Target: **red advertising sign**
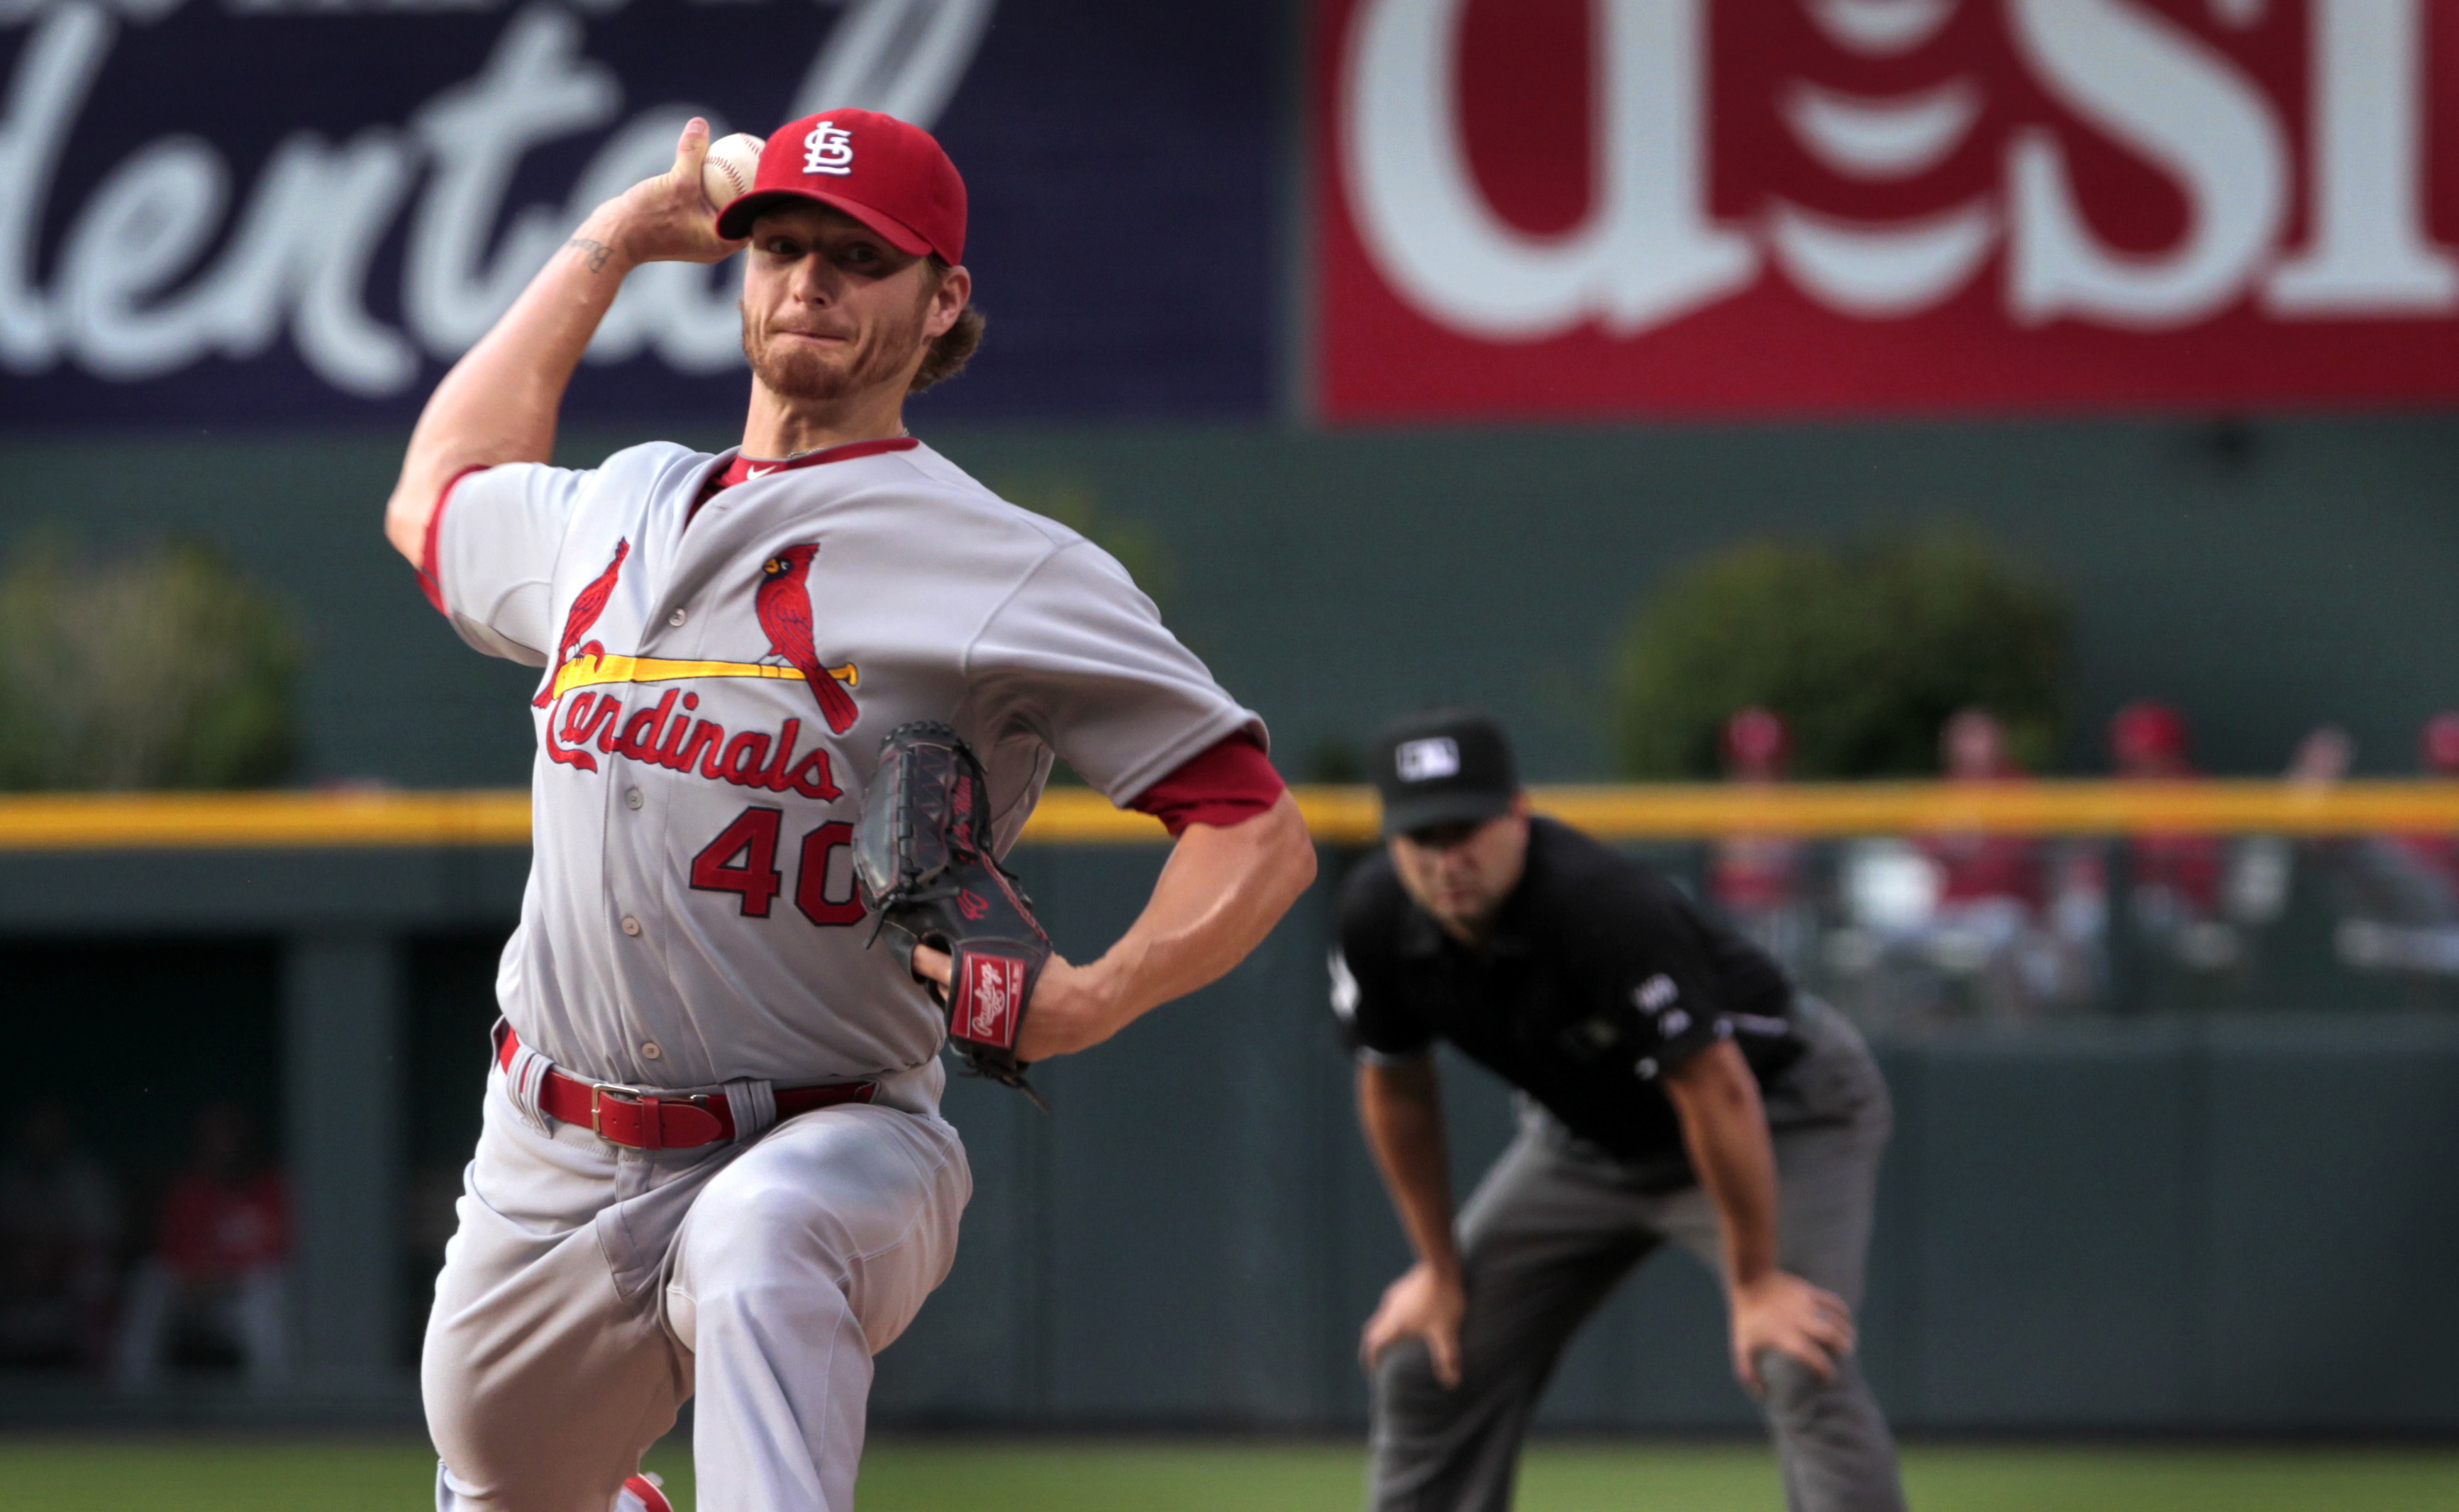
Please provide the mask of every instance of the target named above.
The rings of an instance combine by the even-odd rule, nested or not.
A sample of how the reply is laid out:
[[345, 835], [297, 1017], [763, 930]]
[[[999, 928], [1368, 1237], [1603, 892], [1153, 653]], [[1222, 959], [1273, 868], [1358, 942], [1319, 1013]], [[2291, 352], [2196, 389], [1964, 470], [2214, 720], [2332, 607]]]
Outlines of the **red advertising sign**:
[[2459, 6], [2426, 0], [1320, 0], [1315, 21], [1319, 402], [1332, 420], [2334, 406], [2459, 399]]

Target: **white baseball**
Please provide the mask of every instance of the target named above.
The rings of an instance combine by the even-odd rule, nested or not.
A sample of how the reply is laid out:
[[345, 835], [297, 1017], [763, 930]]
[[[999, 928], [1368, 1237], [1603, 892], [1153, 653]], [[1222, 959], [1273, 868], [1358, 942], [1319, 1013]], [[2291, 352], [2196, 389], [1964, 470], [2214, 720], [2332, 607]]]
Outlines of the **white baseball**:
[[702, 186], [704, 198], [713, 210], [719, 210], [750, 190], [755, 180], [759, 156], [765, 143], [762, 137], [739, 132], [711, 143], [702, 169]]

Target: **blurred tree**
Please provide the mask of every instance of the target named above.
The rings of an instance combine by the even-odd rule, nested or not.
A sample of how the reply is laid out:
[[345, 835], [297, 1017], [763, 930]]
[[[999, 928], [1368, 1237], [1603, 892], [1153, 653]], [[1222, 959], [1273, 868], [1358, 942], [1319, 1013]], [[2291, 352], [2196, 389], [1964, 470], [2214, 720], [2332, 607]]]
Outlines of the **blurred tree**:
[[297, 748], [296, 636], [282, 607], [240, 578], [219, 555], [203, 546], [177, 544], [101, 565], [78, 563], [55, 543], [24, 548], [0, 578], [0, 789], [112, 789], [231, 788], [269, 784], [290, 771]]
[[1944, 530], [1839, 551], [1819, 545], [1761, 541], [1733, 548], [1676, 575], [1631, 620], [1621, 644], [1613, 683], [1620, 764], [1626, 775], [1642, 778], [1704, 778], [1717, 774], [1719, 731], [1734, 710], [1756, 704], [1782, 715], [1793, 736], [1793, 771], [1804, 779], [1910, 776], [1937, 772], [1939, 731], [1947, 715], [1969, 704], [1987, 708], [2005, 722], [2016, 758], [2036, 769], [2055, 746], [2065, 702], [2068, 613], [2057, 595], [2008, 568], [1968, 534]]

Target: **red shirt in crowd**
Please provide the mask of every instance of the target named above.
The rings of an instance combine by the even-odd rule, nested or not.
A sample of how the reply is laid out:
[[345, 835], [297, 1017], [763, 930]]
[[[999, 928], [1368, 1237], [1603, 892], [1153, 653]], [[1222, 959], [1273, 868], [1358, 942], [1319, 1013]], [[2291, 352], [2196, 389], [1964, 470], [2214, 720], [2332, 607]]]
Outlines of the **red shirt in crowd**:
[[1939, 869], [1941, 904], [1951, 906], [1999, 899], [2015, 900], [2030, 910], [2042, 906], [2046, 892], [2041, 844], [2030, 836], [1992, 832], [1954, 832], [1923, 838], [1922, 846]]
[[233, 1184], [196, 1171], [181, 1177], [167, 1196], [158, 1234], [158, 1254], [165, 1266], [181, 1281], [207, 1282], [227, 1279], [247, 1270], [282, 1261], [288, 1253], [289, 1232], [286, 1193], [280, 1171], [270, 1170]]

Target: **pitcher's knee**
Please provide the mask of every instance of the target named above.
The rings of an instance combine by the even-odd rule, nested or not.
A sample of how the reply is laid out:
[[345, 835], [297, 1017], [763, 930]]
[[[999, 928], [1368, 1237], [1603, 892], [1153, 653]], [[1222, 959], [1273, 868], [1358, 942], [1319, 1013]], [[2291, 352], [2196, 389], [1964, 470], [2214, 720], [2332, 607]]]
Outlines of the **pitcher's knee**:
[[493, 1398], [499, 1394], [490, 1388], [493, 1373], [475, 1368], [466, 1349], [438, 1349], [438, 1341], [431, 1333], [421, 1368], [421, 1393], [431, 1436], [448, 1463], [478, 1460], [490, 1454], [490, 1427], [506, 1428], [507, 1417]]
[[[447, 1464], [465, 1480], [484, 1481], [499, 1479], [488, 1471], [525, 1462], [533, 1457], [522, 1451], [533, 1444], [536, 1423], [534, 1412], [516, 1410], [522, 1392], [507, 1385], [492, 1385], [479, 1374], [429, 1370], [422, 1380], [425, 1413], [431, 1437]], [[520, 1386], [533, 1394], [549, 1389], [544, 1382], [523, 1381]]]
[[620, 1474], [599, 1462], [612, 1457], [589, 1452], [592, 1446], [557, 1443], [552, 1433], [541, 1434], [534, 1414], [508, 1411], [509, 1401], [479, 1398], [446, 1403], [431, 1395], [427, 1413], [431, 1435], [441, 1456], [438, 1506], [459, 1509], [589, 1509], [604, 1506], [620, 1480]]

